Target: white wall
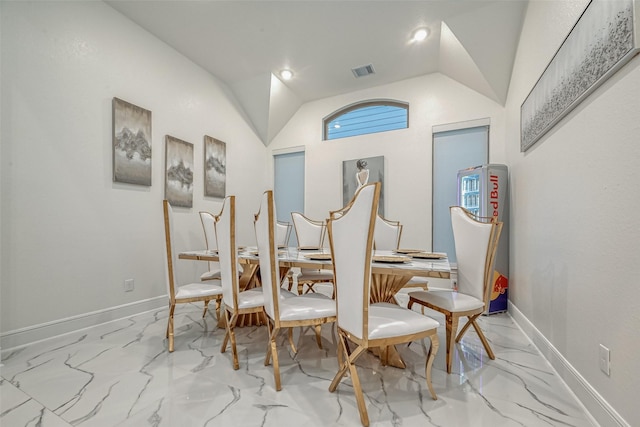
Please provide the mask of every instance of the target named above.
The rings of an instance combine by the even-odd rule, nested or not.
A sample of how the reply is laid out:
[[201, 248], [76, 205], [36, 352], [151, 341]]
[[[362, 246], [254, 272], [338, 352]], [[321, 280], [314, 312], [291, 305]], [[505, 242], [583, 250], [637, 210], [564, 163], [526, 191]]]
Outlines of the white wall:
[[[525, 154], [519, 152], [520, 106], [553, 55], [580, 15], [588, 0], [573, 2], [530, 1], [514, 68], [507, 105], [507, 156], [511, 171], [512, 207], [510, 300], [543, 338], [536, 344], [549, 347], [548, 357], [602, 425], [619, 425], [621, 416], [631, 425], [640, 425], [640, 412], [637, 405], [640, 343], [640, 301], [638, 294], [640, 228], [636, 217], [640, 207], [637, 170], [640, 151], [640, 56], [635, 58], [584, 101]], [[611, 377], [599, 371], [598, 348], [601, 343], [611, 349]], [[600, 406], [599, 395], [611, 406]]]
[[[421, 247], [430, 250], [432, 238], [431, 222], [432, 218], [432, 126], [490, 117], [490, 161], [498, 163], [505, 162], [504, 117], [504, 108], [492, 100], [440, 74], [424, 76], [304, 104], [275, 138], [268, 148], [273, 150], [305, 145], [305, 174], [306, 214], [313, 218], [327, 218], [329, 211], [342, 207], [342, 161], [364, 157], [385, 156], [385, 217], [401, 221], [404, 225], [401, 245], [408, 247]], [[409, 129], [377, 133], [322, 142], [322, 119], [336, 110], [350, 104], [369, 99], [395, 99], [409, 103]]]
[[[238, 194], [238, 218], [240, 242], [253, 243], [252, 215], [258, 208], [259, 197], [266, 186], [265, 147], [235, 109], [224, 88], [216, 79], [102, 2], [1, 2], [2, 82], [1, 224], [2, 228], [1, 305], [2, 333], [156, 297], [166, 294], [163, 261], [165, 254], [161, 201], [164, 196], [164, 138], [166, 133], [194, 144], [195, 164], [193, 209], [176, 208], [177, 250], [205, 247], [197, 211], [219, 211], [222, 201], [203, 197], [203, 135], [209, 135], [227, 142], [227, 194]], [[112, 97], [118, 97], [152, 111], [152, 187], [146, 187], [112, 183]], [[179, 267], [179, 281], [195, 280], [206, 267], [205, 263], [182, 261]], [[123, 279], [135, 278], [135, 291], [123, 292]]]

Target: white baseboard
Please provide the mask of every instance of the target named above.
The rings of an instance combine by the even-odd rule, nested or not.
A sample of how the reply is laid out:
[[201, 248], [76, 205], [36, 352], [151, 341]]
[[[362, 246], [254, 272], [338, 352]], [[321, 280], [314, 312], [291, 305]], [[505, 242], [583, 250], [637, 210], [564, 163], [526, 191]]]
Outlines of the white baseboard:
[[592, 417], [591, 421], [595, 426], [631, 427], [617, 412], [586, 380], [564, 357], [553, 345], [510, 300], [508, 306], [508, 312], [516, 323], [549, 362], [571, 391], [582, 404], [588, 413]]
[[45, 323], [31, 326], [7, 332], [0, 334], [0, 348], [5, 352], [20, 347], [60, 335], [95, 326], [163, 307], [168, 307], [168, 295], [160, 296], [100, 310]]

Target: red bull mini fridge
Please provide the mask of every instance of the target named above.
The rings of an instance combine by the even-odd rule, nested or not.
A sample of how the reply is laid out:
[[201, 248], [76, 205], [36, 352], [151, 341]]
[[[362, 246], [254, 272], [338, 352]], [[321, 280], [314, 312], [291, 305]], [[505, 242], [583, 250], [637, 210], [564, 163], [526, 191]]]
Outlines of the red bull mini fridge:
[[508, 257], [509, 251], [508, 226], [509, 222], [508, 197], [508, 170], [506, 165], [496, 164], [487, 164], [458, 171], [457, 183], [458, 189], [457, 196], [458, 204], [478, 216], [494, 216], [504, 223], [497, 249], [493, 277], [493, 281], [489, 307], [484, 314], [490, 314], [507, 311], [508, 305], [508, 273], [509, 261]]

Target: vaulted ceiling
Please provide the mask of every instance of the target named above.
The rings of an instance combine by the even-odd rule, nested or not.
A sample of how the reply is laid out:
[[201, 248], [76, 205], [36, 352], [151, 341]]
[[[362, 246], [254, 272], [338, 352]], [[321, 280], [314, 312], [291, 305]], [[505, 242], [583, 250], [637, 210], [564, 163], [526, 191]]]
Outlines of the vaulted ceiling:
[[[303, 103], [436, 72], [440, 72], [500, 103], [505, 103], [519, 36], [527, 4], [527, 0], [335, 1], [241, 1], [165, 1], [114, 0], [107, 3], [222, 81], [231, 91], [262, 141], [267, 145]], [[351, 69], [372, 63], [375, 73], [357, 79]], [[430, 35], [422, 42], [411, 41], [412, 32], [419, 28], [428, 28]], [[293, 79], [285, 81], [278, 76], [284, 68], [294, 71]]]

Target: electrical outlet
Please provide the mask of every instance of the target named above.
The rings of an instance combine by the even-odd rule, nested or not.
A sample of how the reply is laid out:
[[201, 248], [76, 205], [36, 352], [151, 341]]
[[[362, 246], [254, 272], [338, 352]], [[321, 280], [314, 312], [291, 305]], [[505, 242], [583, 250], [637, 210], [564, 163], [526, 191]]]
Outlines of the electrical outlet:
[[606, 347], [604, 345], [600, 344], [599, 349], [599, 364], [601, 371], [605, 373], [608, 377], [610, 374], [610, 350]]
[[125, 292], [129, 292], [134, 290], [134, 279], [126, 279], [124, 282], [124, 290]]

